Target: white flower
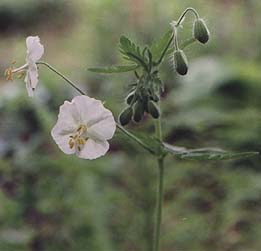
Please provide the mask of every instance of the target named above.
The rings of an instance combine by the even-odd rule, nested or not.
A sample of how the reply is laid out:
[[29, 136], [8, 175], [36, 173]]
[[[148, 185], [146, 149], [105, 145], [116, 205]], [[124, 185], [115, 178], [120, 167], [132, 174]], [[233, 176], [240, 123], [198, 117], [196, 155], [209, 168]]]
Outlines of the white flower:
[[109, 148], [109, 143], [106, 141], [113, 137], [116, 129], [116, 124], [112, 114], [109, 110], [104, 107], [101, 101], [83, 95], [74, 97], [71, 102], [66, 101], [60, 107], [57, 123], [52, 129], [51, 134], [57, 144], [62, 151], [67, 154], [76, 154], [78, 157], [86, 159], [95, 159], [105, 154]]
[[25, 73], [25, 80], [27, 91], [29, 96], [33, 96], [33, 92], [35, 89], [38, 83], [38, 69], [36, 63], [42, 56], [44, 52], [44, 48], [42, 44], [41, 45], [40, 40], [38, 36], [28, 36], [26, 40], [27, 51], [26, 60], [26, 64], [18, 68], [14, 69], [11, 67], [6, 70], [5, 73], [7, 80], [12, 80], [13, 78], [13, 74], [18, 73], [20, 77], [24, 75]]

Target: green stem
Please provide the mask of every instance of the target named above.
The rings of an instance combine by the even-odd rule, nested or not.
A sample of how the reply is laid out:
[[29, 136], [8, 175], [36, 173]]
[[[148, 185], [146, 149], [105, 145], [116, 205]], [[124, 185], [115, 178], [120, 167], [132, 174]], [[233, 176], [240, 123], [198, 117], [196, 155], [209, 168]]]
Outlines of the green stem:
[[[159, 155], [157, 160], [158, 162], [159, 175], [158, 176], [158, 189], [157, 193], [156, 212], [156, 217], [154, 229], [153, 247], [153, 251], [159, 251], [160, 245], [160, 237], [161, 227], [162, 213], [163, 193], [164, 173], [164, 157], [160, 155]], [[161, 120], [160, 118], [155, 122], [155, 126], [156, 136], [162, 143], [162, 133]]]
[[47, 63], [42, 61], [39, 61], [35, 64], [44, 65], [54, 72], [62, 78], [67, 82], [75, 89], [81, 94], [84, 95], [86, 95], [83, 91], [78, 88], [73, 82], [64, 75], [61, 73], [56, 69], [54, 67]]
[[133, 134], [128, 131], [122, 126], [120, 124], [116, 123], [118, 129], [130, 138], [141, 146], [152, 154], [156, 154], [155, 153], [154, 151], [150, 149], [150, 147], [141, 140], [138, 138]]
[[162, 157], [158, 159], [159, 175], [157, 196], [156, 213], [156, 219], [154, 233], [154, 240], [153, 251], [159, 251], [160, 237], [161, 224], [162, 214], [163, 193], [164, 172], [164, 158]]
[[[174, 31], [165, 48], [162, 54], [161, 55], [160, 59], [156, 62], [156, 66], [162, 63], [163, 59], [169, 48], [173, 40], [174, 39], [175, 39], [174, 43], [175, 47], [175, 49], [178, 49], [178, 43], [176, 31], [174, 30]], [[194, 8], [189, 7], [183, 12], [175, 25], [175, 27], [178, 27], [181, 23], [188, 11], [189, 13], [189, 11], [193, 12], [196, 18], [199, 18], [199, 14], [197, 12]], [[185, 43], [185, 47], [182, 43], [181, 47], [182, 49], [187, 46]], [[190, 40], [189, 45], [191, 42]], [[174, 29], [176, 28], [172, 28]], [[194, 39], [193, 37], [192, 39]], [[192, 42], [194, 42], [193, 40]]]
[[[151, 150], [150, 147], [141, 140], [135, 136], [135, 135], [128, 131], [120, 125], [121, 124], [116, 123], [117, 128], [127, 136], [137, 143], [152, 154], [155, 154], [154, 151]], [[46, 62], [40, 61], [39, 61], [35, 63], [39, 65], [43, 65], [47, 67], [62, 78], [68, 83], [81, 94], [84, 95], [86, 95], [83, 91], [76, 86], [73, 82], [60, 72], [52, 66]]]
[[190, 7], [186, 9], [181, 15], [176, 24], [176, 28], [177, 27], [180, 25], [184, 18], [187, 13], [188, 12], [190, 11], [196, 16], [194, 17], [199, 18], [199, 15], [197, 11], [193, 8]]
[[173, 33], [171, 37], [168, 42], [168, 43], [163, 52], [164, 53], [162, 53], [160, 58], [156, 64], [156, 66], [160, 64], [161, 64], [161, 61], [162, 63], [164, 56], [165, 58], [165, 55], [167, 52], [173, 40], [174, 36], [174, 35]]

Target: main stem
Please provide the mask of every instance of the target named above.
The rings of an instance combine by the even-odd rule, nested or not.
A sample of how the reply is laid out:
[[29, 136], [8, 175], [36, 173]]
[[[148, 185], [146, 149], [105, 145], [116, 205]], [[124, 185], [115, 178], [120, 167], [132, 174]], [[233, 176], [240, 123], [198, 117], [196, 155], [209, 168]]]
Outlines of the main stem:
[[[154, 231], [153, 246], [153, 251], [159, 251], [160, 245], [160, 234], [161, 226], [162, 212], [163, 194], [164, 174], [164, 157], [159, 155], [157, 160], [158, 162], [159, 175], [158, 173], [158, 187], [157, 194], [156, 211], [156, 215]], [[156, 135], [158, 139], [158, 140], [162, 141], [162, 133], [161, 122], [160, 118], [156, 121], [155, 126]]]

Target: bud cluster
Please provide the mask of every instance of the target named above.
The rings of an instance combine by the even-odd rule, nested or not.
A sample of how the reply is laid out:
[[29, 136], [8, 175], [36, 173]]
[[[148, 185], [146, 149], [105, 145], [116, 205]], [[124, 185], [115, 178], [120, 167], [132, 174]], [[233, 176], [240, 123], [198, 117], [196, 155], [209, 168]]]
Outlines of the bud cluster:
[[157, 71], [156, 71], [150, 75], [145, 74], [144, 76], [138, 77], [137, 82], [133, 86], [126, 98], [127, 107], [120, 113], [119, 117], [119, 121], [122, 126], [126, 125], [132, 120], [137, 123], [141, 121], [145, 113], [149, 114], [156, 119], [160, 117], [160, 112], [157, 104], [159, 101], [159, 92], [161, 84], [161, 80], [157, 76]]

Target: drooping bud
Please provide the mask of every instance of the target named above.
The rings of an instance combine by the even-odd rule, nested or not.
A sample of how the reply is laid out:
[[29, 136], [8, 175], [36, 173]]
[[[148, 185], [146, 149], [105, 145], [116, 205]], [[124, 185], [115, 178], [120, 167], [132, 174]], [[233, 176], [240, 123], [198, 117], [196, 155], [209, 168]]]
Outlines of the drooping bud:
[[198, 40], [200, 42], [204, 44], [209, 40], [209, 38], [210, 34], [208, 29], [203, 19], [199, 18], [197, 19], [196, 19], [193, 25], [193, 34], [194, 38]]
[[134, 107], [134, 113], [133, 120], [136, 122], [140, 122], [143, 116], [144, 112], [144, 106], [142, 102], [138, 101], [137, 101]]
[[159, 118], [160, 114], [159, 109], [155, 103], [154, 102], [150, 100], [147, 105], [148, 105], [148, 111], [151, 115], [152, 117], [156, 119]]
[[123, 110], [119, 116], [119, 121], [122, 126], [123, 126], [127, 125], [130, 121], [132, 117], [133, 113], [133, 111], [132, 107], [127, 107], [127, 108]]
[[178, 74], [179, 73], [181, 75], [185, 75], [187, 73], [188, 69], [188, 63], [187, 58], [185, 54], [182, 50], [178, 49], [179, 50], [174, 51], [174, 66]]
[[157, 96], [154, 92], [152, 96], [151, 97], [151, 98], [154, 102], [158, 102], [159, 100], [158, 94]]
[[132, 92], [127, 96], [126, 101], [129, 106], [130, 104], [135, 102], [136, 100], [135, 101], [136, 97], [134, 92]]

